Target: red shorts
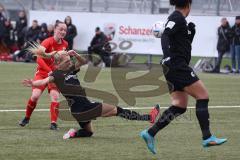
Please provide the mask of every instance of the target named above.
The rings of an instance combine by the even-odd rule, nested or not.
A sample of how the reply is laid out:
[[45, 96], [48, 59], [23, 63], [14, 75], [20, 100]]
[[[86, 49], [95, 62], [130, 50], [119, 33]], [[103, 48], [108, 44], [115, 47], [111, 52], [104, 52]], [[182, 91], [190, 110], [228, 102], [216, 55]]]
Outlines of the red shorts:
[[[48, 90], [48, 94], [51, 90], [55, 90], [59, 92], [58, 88], [57, 87], [54, 83], [48, 83], [48, 84], [36, 87], [32, 87], [32, 90], [37, 88], [38, 89], [39, 89], [43, 92], [47, 86]], [[47, 74], [43, 74], [39, 72], [37, 73], [36, 73], [34, 77], [34, 81], [37, 80], [41, 80], [46, 78], [49, 76]]]

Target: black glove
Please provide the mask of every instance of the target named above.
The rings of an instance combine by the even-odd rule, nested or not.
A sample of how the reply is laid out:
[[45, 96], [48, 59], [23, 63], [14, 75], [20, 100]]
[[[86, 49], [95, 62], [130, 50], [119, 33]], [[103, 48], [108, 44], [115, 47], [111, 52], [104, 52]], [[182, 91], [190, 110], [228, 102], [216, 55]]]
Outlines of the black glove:
[[195, 32], [195, 24], [193, 22], [189, 22], [191, 23], [188, 23], [188, 27], [189, 31], [194, 32]]
[[196, 32], [195, 28], [195, 24], [192, 22], [191, 21], [188, 25], [188, 29], [191, 33], [189, 36], [190, 41], [192, 42]]

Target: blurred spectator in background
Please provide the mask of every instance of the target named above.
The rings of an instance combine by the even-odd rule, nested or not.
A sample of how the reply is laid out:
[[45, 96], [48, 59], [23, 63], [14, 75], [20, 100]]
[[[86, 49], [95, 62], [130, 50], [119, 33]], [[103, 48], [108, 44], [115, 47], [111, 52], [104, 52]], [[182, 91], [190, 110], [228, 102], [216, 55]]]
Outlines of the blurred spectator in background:
[[35, 61], [35, 57], [33, 57], [33, 54], [27, 51], [26, 48], [28, 48], [30, 44], [28, 43], [31, 42], [37, 42], [38, 36], [40, 32], [40, 27], [38, 26], [38, 22], [37, 20], [33, 20], [32, 22], [32, 26], [31, 27], [27, 29], [28, 28], [23, 28], [23, 32], [25, 33], [25, 39], [24, 37], [25, 41], [24, 39], [25, 42], [23, 47], [20, 52], [16, 53], [15, 55], [14, 53], [13, 60], [16, 61], [33, 62]]
[[49, 38], [50, 37], [54, 35], [54, 25], [50, 24], [47, 26], [48, 34]]
[[221, 20], [221, 24], [218, 28], [217, 32], [218, 38], [217, 47], [218, 55], [217, 62], [213, 70], [211, 71], [214, 73], [220, 73], [220, 68], [223, 56], [225, 53], [230, 51], [230, 44], [231, 32], [231, 28], [227, 19], [226, 18], [222, 18]]
[[3, 6], [0, 5], [0, 38], [3, 38], [4, 30], [4, 23], [6, 19], [5, 14], [4, 16], [4, 11], [5, 11], [3, 7]]
[[6, 46], [7, 47], [9, 52], [7, 53], [13, 53], [18, 50], [18, 48], [16, 42], [16, 35], [14, 34], [14, 30], [12, 25], [10, 19], [6, 19], [4, 25], [5, 25], [4, 36], [3, 41]]
[[75, 26], [75, 25], [72, 24], [72, 20], [70, 16], [68, 16], [64, 19], [66, 20], [64, 21], [67, 26], [67, 33], [65, 37], [65, 39], [68, 43], [69, 47], [68, 45], [69, 48], [67, 49], [72, 50], [73, 48], [73, 41], [77, 34], [77, 30]]
[[92, 61], [92, 54], [94, 53], [100, 56], [102, 60], [108, 68], [111, 64], [111, 57], [110, 59], [111, 53], [111, 47], [108, 40], [107, 36], [102, 32], [101, 31], [99, 27], [98, 26], [95, 30], [95, 35], [92, 40], [89, 47], [88, 48], [89, 60]]
[[30, 41], [34, 41], [36, 42], [38, 38], [39, 32], [40, 34], [40, 29], [41, 29], [39, 25], [38, 26], [38, 22], [37, 20], [33, 20], [32, 23], [32, 25], [27, 31], [25, 39], [25, 42]]
[[48, 33], [47, 26], [47, 24], [46, 23], [42, 23], [41, 25], [41, 29], [38, 35], [37, 42], [40, 43], [47, 38], [50, 37]]
[[232, 67], [232, 72], [235, 73], [239, 73], [240, 71], [240, 16], [236, 16], [235, 23], [235, 24], [232, 28], [233, 35], [231, 47], [231, 51]]
[[0, 19], [2, 22], [5, 18], [6, 20], [5, 10], [4, 6], [0, 4]]
[[18, 14], [18, 19], [17, 19], [15, 31], [17, 36], [17, 43], [19, 48], [22, 49], [22, 48], [24, 44], [25, 33], [27, 25], [27, 18], [25, 12], [26, 11], [20, 11]]
[[6, 19], [4, 15], [4, 7], [0, 5], [0, 53], [2, 53], [6, 52], [6, 48], [3, 43], [4, 35], [5, 27], [5, 23]]

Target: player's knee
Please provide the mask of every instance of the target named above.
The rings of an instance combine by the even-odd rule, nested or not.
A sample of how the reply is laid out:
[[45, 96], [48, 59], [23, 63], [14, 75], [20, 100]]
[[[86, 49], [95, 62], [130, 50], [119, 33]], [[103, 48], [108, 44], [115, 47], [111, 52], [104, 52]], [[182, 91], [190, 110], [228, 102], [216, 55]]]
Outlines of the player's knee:
[[208, 91], [205, 87], [201, 87], [203, 88], [198, 92], [196, 92], [196, 94], [195, 98], [198, 99], [209, 99], [209, 96]]
[[51, 96], [51, 101], [54, 102], [58, 102], [58, 97], [56, 96]]
[[39, 98], [41, 94], [33, 94], [32, 93], [31, 100], [35, 102], [38, 101]]
[[55, 93], [56, 92], [50, 94], [51, 98], [52, 103], [53, 102], [57, 102], [59, 98], [59, 94], [57, 92]]
[[175, 116], [178, 115], [184, 114], [187, 110], [186, 106], [185, 108], [178, 106], [172, 106], [168, 109], [172, 112], [170, 113], [174, 113]]
[[207, 91], [205, 92], [204, 92], [200, 94], [196, 97], [197, 101], [199, 99], [209, 99], [209, 95]]
[[187, 101], [183, 100], [174, 100], [173, 102], [172, 100], [172, 105], [175, 106], [179, 106], [181, 108], [187, 108], [187, 103], [188, 105]]
[[206, 93], [204, 93], [202, 98], [200, 99], [209, 99], [209, 95], [207, 91], [204, 92]]

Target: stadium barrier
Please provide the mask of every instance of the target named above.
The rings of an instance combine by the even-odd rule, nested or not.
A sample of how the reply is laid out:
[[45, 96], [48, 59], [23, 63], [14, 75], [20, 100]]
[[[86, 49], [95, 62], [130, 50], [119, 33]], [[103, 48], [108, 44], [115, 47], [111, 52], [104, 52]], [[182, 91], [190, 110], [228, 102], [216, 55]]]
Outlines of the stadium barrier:
[[[115, 52], [131, 54], [156, 55], [162, 55], [162, 51], [161, 46], [160, 39], [155, 38], [152, 34], [151, 31], [152, 24], [157, 21], [166, 21], [168, 15], [153, 15], [131, 14], [121, 14], [99, 13], [66, 12], [46, 11], [30, 11], [30, 22], [35, 19], [42, 23], [44, 22], [50, 24], [50, 23], [54, 24], [54, 22], [58, 19], [63, 21], [66, 16], [71, 16], [74, 24], [76, 25], [78, 31], [78, 35], [74, 40], [74, 48], [81, 51], [86, 51], [89, 45], [94, 34], [94, 30], [98, 25], [109, 37], [110, 35], [112, 39], [111, 44]], [[217, 41], [217, 28], [220, 24], [221, 17], [215, 16], [189, 16], [187, 19], [188, 22], [194, 22], [196, 25], [196, 30], [197, 30], [195, 38], [193, 42], [192, 53], [193, 56], [208, 57], [216, 57], [217, 55], [216, 47]], [[234, 21], [234, 17], [227, 17], [232, 25]]]

